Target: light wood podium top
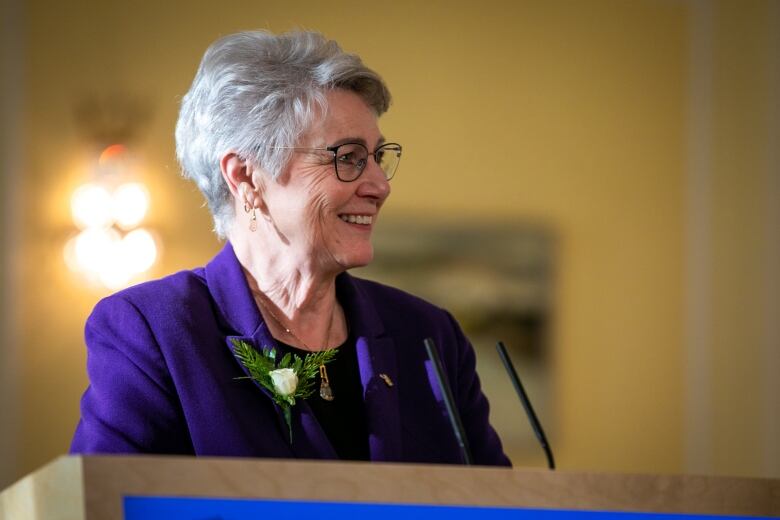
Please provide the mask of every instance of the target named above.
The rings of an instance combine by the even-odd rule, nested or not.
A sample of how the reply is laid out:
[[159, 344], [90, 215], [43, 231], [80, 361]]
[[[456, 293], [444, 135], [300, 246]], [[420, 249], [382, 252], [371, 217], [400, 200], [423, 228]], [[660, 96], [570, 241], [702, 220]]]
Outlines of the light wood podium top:
[[780, 480], [672, 475], [631, 475], [457, 466], [254, 459], [241, 459], [141, 456], [78, 456], [60, 458], [18, 482], [0, 495], [0, 519], [123, 519], [122, 498], [126, 496], [152, 496], [274, 499], [405, 504], [442, 504], [519, 507], [541, 509], [706, 514], [748, 516], [780, 516]]

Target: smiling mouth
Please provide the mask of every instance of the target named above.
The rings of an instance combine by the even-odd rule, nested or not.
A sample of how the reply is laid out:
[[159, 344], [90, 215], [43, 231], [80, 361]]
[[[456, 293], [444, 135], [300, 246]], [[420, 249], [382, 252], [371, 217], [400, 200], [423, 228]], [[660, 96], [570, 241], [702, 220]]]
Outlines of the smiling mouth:
[[371, 225], [373, 222], [373, 215], [359, 215], [349, 214], [351, 215], [342, 214], [338, 217], [345, 222], [349, 223], [367, 225]]

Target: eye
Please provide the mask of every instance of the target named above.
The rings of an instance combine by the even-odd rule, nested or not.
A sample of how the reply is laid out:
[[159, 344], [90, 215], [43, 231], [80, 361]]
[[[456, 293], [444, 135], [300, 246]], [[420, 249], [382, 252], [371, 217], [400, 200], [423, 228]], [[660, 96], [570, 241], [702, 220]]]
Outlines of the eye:
[[338, 147], [336, 151], [336, 164], [346, 167], [353, 168], [360, 170], [365, 167], [367, 161], [368, 153], [364, 146], [358, 143], [346, 143]]
[[339, 163], [343, 163], [353, 165], [357, 164], [358, 160], [356, 155], [354, 151], [349, 151], [339, 154], [336, 159]]

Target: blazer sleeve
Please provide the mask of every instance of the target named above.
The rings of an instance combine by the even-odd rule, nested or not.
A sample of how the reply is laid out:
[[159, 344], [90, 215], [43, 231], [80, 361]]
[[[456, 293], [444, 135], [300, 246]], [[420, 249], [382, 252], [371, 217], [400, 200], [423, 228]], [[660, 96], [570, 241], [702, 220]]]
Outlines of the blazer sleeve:
[[182, 410], [163, 356], [147, 320], [138, 307], [121, 295], [114, 295], [99, 302], [88, 319], [85, 328], [89, 385], [81, 400], [81, 417], [70, 448], [71, 453], [168, 453], [177, 454], [192, 453], [191, 442], [187, 433]]
[[455, 381], [453, 391], [468, 440], [474, 464], [479, 465], [502, 466], [511, 466], [511, 462], [504, 452], [499, 436], [489, 422], [489, 403], [481, 388], [480, 380], [476, 370], [476, 357], [473, 347], [465, 336], [457, 322], [451, 314], [445, 311], [455, 333], [457, 356], [455, 362], [455, 373], [451, 375], [451, 381]]

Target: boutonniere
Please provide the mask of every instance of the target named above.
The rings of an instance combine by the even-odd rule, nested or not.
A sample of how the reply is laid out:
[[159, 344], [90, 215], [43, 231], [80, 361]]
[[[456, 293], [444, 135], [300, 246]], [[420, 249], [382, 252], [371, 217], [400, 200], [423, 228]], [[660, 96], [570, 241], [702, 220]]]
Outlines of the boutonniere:
[[249, 373], [250, 377], [240, 377], [236, 379], [252, 379], [270, 392], [275, 402], [281, 409], [289, 431], [290, 443], [292, 443], [291, 409], [296, 403], [296, 398], [305, 399], [313, 394], [315, 387], [316, 377], [320, 372], [320, 368], [334, 359], [337, 349], [311, 353], [302, 358], [294, 354], [287, 353], [278, 361], [276, 349], [263, 349], [259, 352], [246, 342], [238, 339], [232, 338], [234, 354]]

